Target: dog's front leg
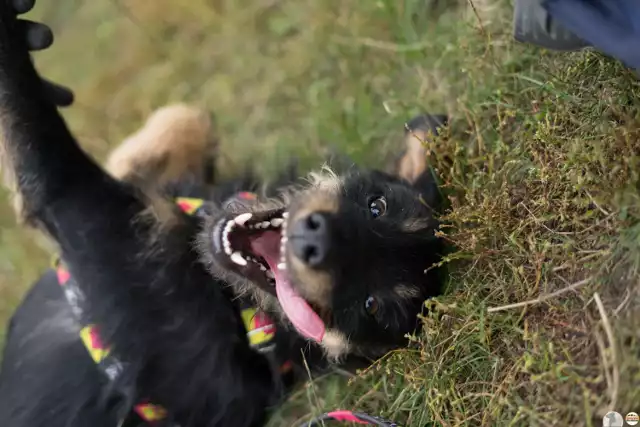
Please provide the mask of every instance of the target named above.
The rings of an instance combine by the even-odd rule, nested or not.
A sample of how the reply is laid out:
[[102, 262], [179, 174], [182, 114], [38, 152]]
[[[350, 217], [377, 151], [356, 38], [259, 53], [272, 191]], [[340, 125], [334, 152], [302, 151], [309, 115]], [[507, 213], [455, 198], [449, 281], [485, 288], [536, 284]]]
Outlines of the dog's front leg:
[[80, 148], [54, 105], [50, 103], [30, 59], [27, 48], [8, 0], [0, 0], [0, 144], [3, 173], [14, 197], [17, 212], [25, 221], [46, 231], [58, 244], [71, 273], [84, 292], [87, 320], [97, 324], [113, 353], [124, 362], [125, 370], [120, 378], [137, 389], [139, 398], [148, 398], [168, 409], [172, 418], [183, 426], [256, 426], [261, 424], [273, 392], [272, 379], [266, 359], [249, 349], [240, 317], [222, 288], [202, 267], [190, 244], [197, 232], [195, 224], [169, 203], [139, 195], [134, 189], [110, 177]]

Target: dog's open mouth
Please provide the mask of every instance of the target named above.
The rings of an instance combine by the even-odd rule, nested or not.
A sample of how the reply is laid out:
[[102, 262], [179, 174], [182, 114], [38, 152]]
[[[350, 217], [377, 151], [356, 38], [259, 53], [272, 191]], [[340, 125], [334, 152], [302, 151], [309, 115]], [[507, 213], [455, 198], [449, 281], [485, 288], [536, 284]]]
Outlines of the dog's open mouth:
[[296, 329], [305, 337], [321, 342], [325, 332], [325, 324], [319, 316], [294, 288], [287, 271], [286, 251], [287, 245], [287, 223], [288, 213], [281, 209], [262, 212], [249, 212], [222, 219], [217, 222], [212, 233], [213, 248], [218, 262], [228, 269], [250, 280], [264, 290], [277, 297], [282, 309]]

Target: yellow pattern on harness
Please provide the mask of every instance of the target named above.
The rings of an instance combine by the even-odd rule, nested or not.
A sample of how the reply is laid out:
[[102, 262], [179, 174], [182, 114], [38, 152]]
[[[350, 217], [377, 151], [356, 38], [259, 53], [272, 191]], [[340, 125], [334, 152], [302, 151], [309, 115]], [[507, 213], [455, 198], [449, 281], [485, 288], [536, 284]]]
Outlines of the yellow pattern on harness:
[[275, 326], [270, 319], [265, 316], [264, 313], [260, 312], [254, 308], [248, 308], [241, 311], [241, 316], [245, 326], [250, 343], [253, 346], [263, 345], [272, 340], [275, 335]]
[[192, 198], [180, 197], [176, 198], [176, 202], [181, 209], [187, 214], [192, 215], [204, 204], [204, 200], [200, 199]]
[[163, 407], [149, 403], [145, 403], [143, 404], [139, 404], [134, 407], [134, 409], [142, 419], [150, 423], [157, 422], [167, 417], [167, 411]]
[[94, 325], [90, 325], [81, 329], [80, 335], [85, 346], [86, 347], [95, 363], [99, 364], [101, 362], [110, 354], [110, 350], [103, 345], [98, 333], [97, 329]]

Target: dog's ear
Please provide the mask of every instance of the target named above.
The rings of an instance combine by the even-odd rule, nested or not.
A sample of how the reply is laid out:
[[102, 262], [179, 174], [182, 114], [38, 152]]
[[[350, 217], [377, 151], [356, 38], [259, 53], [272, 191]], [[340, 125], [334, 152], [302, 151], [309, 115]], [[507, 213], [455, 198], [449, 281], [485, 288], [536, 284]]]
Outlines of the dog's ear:
[[396, 166], [396, 176], [410, 183], [421, 195], [424, 202], [435, 211], [439, 211], [443, 200], [434, 171], [429, 164], [426, 151], [424, 146], [425, 142], [437, 135], [440, 127], [445, 126], [448, 122], [448, 118], [443, 115], [429, 115], [425, 114], [414, 117], [406, 123], [404, 135], [405, 150]]
[[405, 150], [397, 165], [397, 175], [401, 178], [413, 184], [417, 183], [425, 173], [429, 173], [429, 168], [424, 143], [430, 138], [438, 134], [439, 127], [446, 125], [448, 120], [446, 116], [442, 115], [429, 115], [425, 114], [414, 117], [406, 123], [404, 137]]

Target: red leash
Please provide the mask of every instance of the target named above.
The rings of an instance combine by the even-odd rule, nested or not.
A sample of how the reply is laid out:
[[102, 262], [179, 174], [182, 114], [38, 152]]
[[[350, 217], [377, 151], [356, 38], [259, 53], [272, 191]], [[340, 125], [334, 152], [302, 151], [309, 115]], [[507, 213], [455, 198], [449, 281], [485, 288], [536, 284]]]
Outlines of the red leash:
[[368, 415], [364, 413], [348, 411], [349, 410], [339, 410], [326, 413], [313, 419], [312, 420], [301, 425], [300, 427], [321, 427], [325, 421], [333, 421], [352, 422], [357, 424], [378, 426], [381, 427], [400, 427], [397, 423], [378, 417]]

